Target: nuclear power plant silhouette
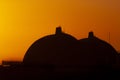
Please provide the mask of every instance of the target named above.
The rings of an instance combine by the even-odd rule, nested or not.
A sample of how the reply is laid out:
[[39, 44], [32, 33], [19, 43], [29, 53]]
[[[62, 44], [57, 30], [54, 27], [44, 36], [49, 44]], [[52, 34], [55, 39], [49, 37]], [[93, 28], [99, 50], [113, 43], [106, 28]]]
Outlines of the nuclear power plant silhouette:
[[0, 78], [4, 80], [8, 80], [13, 79], [11, 80], [18, 79], [16, 80], [35, 79], [74, 79], [72, 80], [79, 78], [79, 79], [83, 78], [86, 79], [90, 78], [101, 79], [104, 77], [108, 78], [115, 77], [116, 77], [115, 73], [119, 72], [120, 70], [119, 66], [120, 64], [120, 59], [119, 55], [115, 49], [108, 43], [103, 40], [102, 40], [95, 36], [93, 32], [89, 32], [88, 37], [89, 38], [86, 38], [78, 40], [72, 36], [62, 31], [61, 27], [57, 27], [56, 30], [55, 34], [49, 35], [39, 39], [33, 43], [27, 51], [25, 55], [22, 63], [6, 66], [1, 66], [0, 69]]

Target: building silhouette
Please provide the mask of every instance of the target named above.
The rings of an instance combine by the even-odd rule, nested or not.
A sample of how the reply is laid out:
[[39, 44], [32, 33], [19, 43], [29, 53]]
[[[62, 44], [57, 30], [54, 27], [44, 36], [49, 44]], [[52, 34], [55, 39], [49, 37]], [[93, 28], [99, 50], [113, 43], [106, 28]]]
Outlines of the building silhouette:
[[[74, 37], [69, 34], [63, 32], [61, 28], [62, 27], [57, 27], [56, 30], [55, 34], [45, 36], [45, 37], [39, 39], [32, 44], [27, 51], [24, 56], [23, 61], [22, 63], [19, 62], [3, 61], [3, 66], [0, 66], [0, 79], [3, 80], [29, 80], [34, 79], [32, 80], [39, 79], [44, 80], [53, 79], [57, 80], [69, 79], [75, 80], [82, 79], [86, 80], [89, 79], [95, 79], [99, 80], [108, 79], [113, 79], [118, 77], [120, 75], [118, 74], [120, 71], [120, 56], [114, 48], [108, 43], [103, 40], [102, 40], [95, 36], [93, 32], [89, 32], [88, 37], [89, 38], [85, 38], [78, 40]], [[5, 66], [8, 65], [10, 66]]]
[[57, 27], [56, 29], [56, 33], [51, 35], [46, 36], [42, 38], [41, 38], [33, 43], [30, 47], [26, 53], [24, 57], [23, 62], [26, 65], [32, 65], [36, 66], [41, 65], [47, 65], [62, 66], [83, 66], [87, 67], [87, 69], [93, 66], [111, 66], [115, 64], [116, 64], [116, 59], [117, 51], [108, 43], [96, 37], [93, 32], [89, 32], [88, 37], [89, 38], [86, 38], [78, 40], [72, 36], [63, 32], [62, 31], [61, 27]]
[[53, 65], [57, 64], [56, 65], [62, 64], [60, 65], [65, 64], [66, 64], [70, 62], [69, 60], [71, 60], [72, 55], [70, 54], [74, 54], [74, 51], [71, 49], [74, 49], [74, 46], [77, 40], [78, 39], [76, 39], [70, 35], [62, 32], [61, 27], [59, 27], [56, 29], [56, 33], [55, 34], [46, 36], [38, 40], [34, 43], [32, 45], [28, 50], [24, 57], [23, 63], [28, 64], [32, 64], [33, 66], [33, 64], [37, 65], [44, 64], [55, 64]]

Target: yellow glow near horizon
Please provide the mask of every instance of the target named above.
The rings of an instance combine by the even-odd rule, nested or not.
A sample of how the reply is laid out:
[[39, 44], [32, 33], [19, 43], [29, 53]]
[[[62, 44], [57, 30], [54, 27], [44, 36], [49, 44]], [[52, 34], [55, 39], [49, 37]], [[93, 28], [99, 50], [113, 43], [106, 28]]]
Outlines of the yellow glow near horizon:
[[120, 1], [116, 0], [73, 0], [25, 0], [0, 0], [0, 38], [1, 36], [0, 43], [0, 60], [22, 60], [24, 55], [26, 51], [33, 42], [38, 39], [44, 36], [49, 34], [53, 34], [55, 32], [55, 28], [60, 25], [62, 26], [64, 32], [68, 33], [74, 36], [78, 39], [80, 39], [86, 37], [89, 31], [94, 31], [96, 35], [97, 36], [104, 40], [109, 41], [108, 39], [109, 31], [111, 34], [111, 44], [117, 49], [115, 50], [120, 50], [120, 40], [119, 36], [120, 36], [119, 32], [120, 28], [120, 4], [119, 6]]

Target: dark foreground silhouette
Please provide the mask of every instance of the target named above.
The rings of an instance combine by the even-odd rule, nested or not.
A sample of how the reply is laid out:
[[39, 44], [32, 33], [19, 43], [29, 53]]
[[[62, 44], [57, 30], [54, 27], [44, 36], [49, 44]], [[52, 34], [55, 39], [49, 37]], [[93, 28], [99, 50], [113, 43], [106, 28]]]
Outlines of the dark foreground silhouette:
[[83, 80], [90, 79], [100, 80], [107, 79], [114, 79], [112, 80], [120, 79], [119, 77], [120, 71], [120, 59], [119, 55], [115, 49], [108, 43], [96, 37], [93, 32], [89, 32], [88, 38], [86, 38], [78, 40], [72, 36], [63, 32], [62, 33], [61, 27], [57, 27], [59, 28], [56, 28], [56, 32], [55, 34], [46, 36], [34, 42], [31, 46], [26, 53], [24, 57], [23, 62], [19, 63], [15, 62], [15, 64], [13, 63], [4, 63], [0, 68], [0, 80], [22, 80], [33, 79], [31, 80], [38, 79], [42, 79], [40, 80], [49, 79], [55, 79], [59, 80], [60, 79], [74, 79], [72, 80], [81, 79], [85, 79]]

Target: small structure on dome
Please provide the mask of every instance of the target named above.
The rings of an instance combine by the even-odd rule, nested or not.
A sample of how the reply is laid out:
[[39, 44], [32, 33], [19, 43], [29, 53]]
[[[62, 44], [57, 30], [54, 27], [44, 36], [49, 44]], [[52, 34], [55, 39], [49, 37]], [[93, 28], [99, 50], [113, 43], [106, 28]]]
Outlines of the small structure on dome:
[[56, 28], [56, 34], [61, 34], [62, 33], [62, 29], [60, 25], [59, 27]]
[[94, 33], [92, 32], [93, 31], [89, 32], [88, 38], [93, 38], [94, 37]]

